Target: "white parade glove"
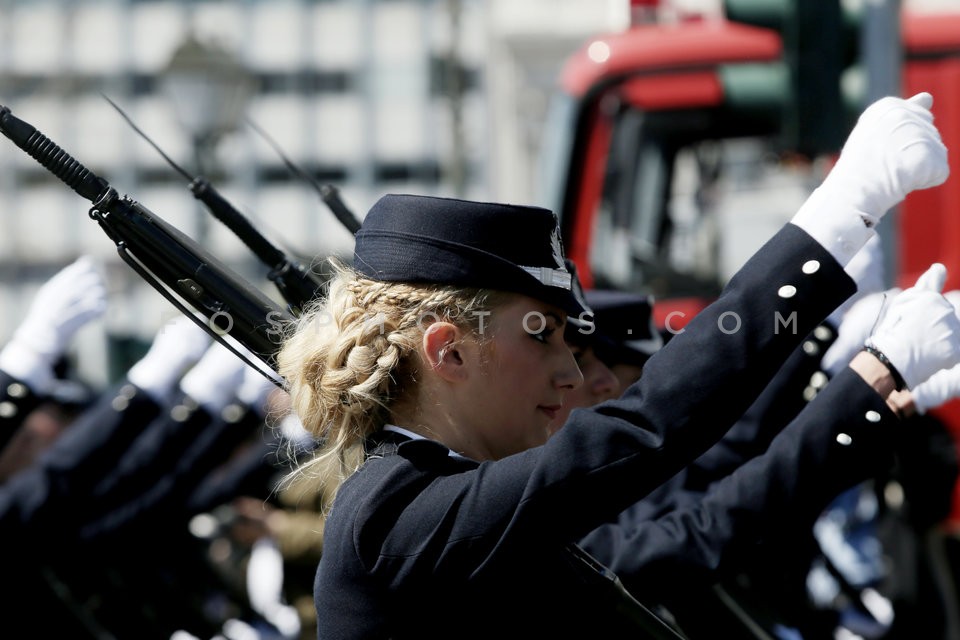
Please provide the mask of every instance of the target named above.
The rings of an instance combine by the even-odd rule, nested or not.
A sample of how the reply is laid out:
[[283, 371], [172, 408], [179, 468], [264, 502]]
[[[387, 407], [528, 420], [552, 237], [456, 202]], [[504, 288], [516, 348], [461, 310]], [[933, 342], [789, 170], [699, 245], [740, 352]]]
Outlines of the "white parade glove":
[[[938, 371], [927, 380], [911, 390], [914, 403], [917, 412], [924, 415], [928, 410], [934, 409], [954, 398], [960, 396], [960, 364], [951, 368]], [[960, 290], [954, 290], [944, 293], [944, 297], [951, 303], [960, 316]]]
[[891, 208], [904, 199], [911, 191], [935, 186], [944, 182], [949, 174], [947, 151], [933, 122], [932, 108], [933, 96], [925, 92], [906, 99], [891, 97], [880, 99], [865, 110], [847, 140], [836, 164], [822, 186], [829, 188], [874, 224]]
[[277, 542], [267, 537], [258, 539], [252, 547], [247, 567], [246, 582], [247, 592], [251, 607], [277, 628], [284, 638], [297, 638], [301, 625], [296, 609], [285, 604], [283, 593], [284, 575], [284, 560]]
[[159, 330], [146, 354], [130, 368], [127, 374], [127, 380], [146, 392], [159, 404], [166, 404], [171, 398], [171, 394], [177, 383], [188, 369], [197, 363], [209, 346], [212, 340], [208, 333], [185, 316], [180, 315], [167, 323]]
[[298, 416], [294, 413], [290, 412], [284, 416], [280, 421], [279, 430], [281, 434], [288, 442], [292, 444], [295, 450], [309, 450], [315, 447], [317, 442], [316, 438], [308, 431], [304, 427]]
[[843, 316], [837, 331], [837, 338], [826, 351], [821, 361], [821, 369], [832, 376], [847, 366], [852, 359], [861, 349], [877, 325], [884, 306], [900, 293], [899, 289], [893, 289], [869, 294], [856, 301]]
[[866, 344], [882, 353], [899, 373], [908, 388], [912, 389], [927, 379], [938, 370], [952, 367], [960, 361], [960, 322], [953, 306], [941, 293], [946, 277], [946, 269], [942, 264], [936, 263], [919, 277], [916, 284], [899, 295], [887, 306], [875, 332], [867, 339]]
[[951, 303], [956, 311], [960, 316], [960, 290], [951, 290], [943, 294], [946, 299]]
[[66, 350], [71, 340], [82, 326], [103, 314], [107, 306], [106, 286], [92, 258], [83, 256], [57, 273], [39, 288], [26, 315], [15, 331], [10, 341], [0, 353], [0, 369], [27, 384], [35, 393], [42, 394], [49, 392], [54, 384], [53, 366]]
[[934, 101], [930, 93], [920, 93], [908, 99], [886, 97], [875, 102], [862, 113], [846, 142], [835, 165], [823, 182], [801, 207], [792, 220], [819, 242], [844, 266], [873, 234], [874, 228], [887, 211], [905, 198], [911, 191], [933, 187], [944, 182], [949, 174], [947, 151], [935, 126], [930, 109]]
[[194, 400], [212, 415], [217, 416], [222, 409], [235, 400], [237, 391], [242, 381], [244, 369], [250, 367], [242, 359], [218, 342], [213, 342], [196, 365], [185, 374], [180, 383], [180, 389]]
[[268, 400], [272, 392], [279, 388], [272, 380], [266, 377], [255, 367], [248, 366], [244, 369], [241, 383], [237, 391], [237, 399], [246, 406], [254, 410], [262, 417], [266, 415], [268, 408]]
[[873, 236], [865, 245], [851, 260], [844, 269], [856, 283], [858, 290], [856, 296], [862, 297], [876, 292], [880, 292], [887, 288], [883, 247], [879, 236]]
[[951, 368], [938, 371], [925, 381], [919, 384], [911, 390], [914, 403], [917, 412], [923, 414], [930, 410], [938, 407], [950, 400], [960, 396], [960, 364]]
[[846, 272], [856, 284], [858, 290], [836, 309], [827, 319], [835, 328], [841, 326], [844, 314], [858, 301], [870, 294], [886, 289], [884, 259], [881, 240], [879, 236], [875, 235], [868, 240], [863, 248], [857, 252], [845, 267]]

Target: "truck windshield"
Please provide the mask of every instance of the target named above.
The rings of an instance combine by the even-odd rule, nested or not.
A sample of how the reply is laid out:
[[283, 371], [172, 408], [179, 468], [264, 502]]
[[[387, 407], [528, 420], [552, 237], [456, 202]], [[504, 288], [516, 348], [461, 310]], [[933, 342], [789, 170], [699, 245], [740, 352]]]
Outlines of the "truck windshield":
[[[601, 122], [595, 130], [581, 122], [581, 138], [596, 135], [592, 131], [609, 128], [609, 144], [601, 172], [595, 167], [583, 168], [571, 160], [574, 102], [568, 99], [555, 102], [546, 139], [553, 145], [544, 156], [544, 183], [552, 197], [544, 201], [564, 214], [589, 217], [589, 264], [595, 287], [645, 291], [661, 298], [715, 296], [729, 277], [792, 215], [813, 188], [811, 165], [791, 162], [772, 150], [770, 137], [714, 135], [713, 115], [699, 110], [645, 112], [625, 102], [602, 109]], [[592, 211], [577, 210], [572, 202], [563, 203], [563, 193], [578, 193], [586, 189], [588, 180], [603, 179], [599, 200]], [[576, 182], [573, 189], [560, 178]]]
[[542, 147], [539, 154], [539, 171], [536, 197], [539, 205], [561, 214], [563, 210], [563, 199], [571, 162], [574, 137], [576, 131], [575, 120], [577, 112], [577, 102], [573, 97], [563, 92], [559, 91], [554, 93], [549, 104], [542, 137]]

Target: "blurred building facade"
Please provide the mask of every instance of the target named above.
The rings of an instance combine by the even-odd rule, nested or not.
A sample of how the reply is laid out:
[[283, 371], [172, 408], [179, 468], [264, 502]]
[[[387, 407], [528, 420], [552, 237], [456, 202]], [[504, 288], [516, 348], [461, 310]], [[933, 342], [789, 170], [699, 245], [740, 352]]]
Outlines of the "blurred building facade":
[[[565, 59], [595, 34], [627, 27], [633, 6], [652, 3], [621, 0], [0, 0], [0, 101], [114, 186], [210, 249], [213, 254], [276, 298], [265, 269], [232, 233], [210, 215], [187, 189], [187, 183], [103, 98], [108, 96], [186, 172], [204, 176], [272, 241], [303, 260], [350, 254], [353, 238], [336, 220], [311, 185], [292, 174], [274, 145], [318, 183], [336, 185], [348, 207], [359, 217], [385, 192], [410, 192], [537, 204], [540, 152], [549, 99]], [[115, 246], [87, 213], [90, 205], [5, 138], [0, 138], [0, 301], [0, 341], [11, 335], [40, 284], [80, 254], [94, 254], [103, 265], [112, 294], [110, 310], [104, 320], [83, 329], [74, 354], [86, 379], [99, 384], [113, 376], [109, 344], [150, 339], [163, 322], [179, 313], [117, 257]], [[193, 87], [192, 103], [177, 105], [167, 88], [176, 69], [175, 55], [191, 42], [213, 50], [243, 73], [213, 73], [208, 87]], [[721, 14], [722, 0], [659, 0], [663, 14], [700, 13], [708, 19]], [[240, 116], [233, 129], [209, 135], [210, 121], [235, 108]], [[944, 10], [959, 0], [899, 0], [912, 9]], [[228, 75], [233, 79], [220, 89], [237, 100], [231, 105], [211, 94], [213, 84]], [[766, 211], [770, 202], [750, 204], [750, 210]]]
[[[281, 0], [272, 1], [0, 0], [0, 102], [111, 184], [210, 249], [219, 258], [274, 296], [265, 272], [239, 240], [195, 201], [184, 180], [103, 98], [108, 96], [187, 173], [204, 176], [269, 238], [300, 259], [349, 254], [353, 239], [320, 200], [315, 187], [292, 174], [274, 145], [318, 183], [336, 185], [347, 205], [360, 217], [385, 192], [406, 192], [531, 202], [539, 133], [548, 95], [564, 58], [592, 33], [624, 26], [629, 15], [626, 1], [564, 0]], [[87, 214], [90, 205], [5, 138], [0, 140], [0, 305], [0, 338], [11, 334], [39, 285], [80, 254], [94, 254], [103, 265], [111, 291], [111, 308], [103, 321], [83, 330], [75, 348], [84, 376], [105, 383], [109, 372], [108, 338], [149, 337], [177, 311], [120, 260], [113, 243]], [[250, 90], [215, 98], [196, 86], [185, 110], [168, 91], [176, 53], [190, 42], [212, 49], [241, 67]], [[225, 97], [236, 98], [242, 117], [233, 130], [204, 135], [204, 111], [230, 110]]]

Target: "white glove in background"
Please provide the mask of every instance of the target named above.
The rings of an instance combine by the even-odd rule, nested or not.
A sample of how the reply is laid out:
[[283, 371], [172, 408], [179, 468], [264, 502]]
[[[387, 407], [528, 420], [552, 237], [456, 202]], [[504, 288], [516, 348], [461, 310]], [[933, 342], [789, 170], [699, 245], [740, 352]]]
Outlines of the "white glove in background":
[[276, 384], [262, 374], [259, 370], [252, 366], [248, 366], [243, 370], [242, 380], [237, 391], [237, 399], [246, 406], [254, 410], [262, 417], [266, 415], [268, 408], [268, 400], [271, 393], [278, 388]]
[[186, 371], [198, 362], [213, 340], [204, 330], [187, 317], [180, 315], [167, 323], [159, 330], [146, 354], [129, 370], [126, 377], [132, 383], [147, 393], [159, 404], [165, 404], [171, 400], [171, 394]]
[[194, 400], [212, 415], [218, 415], [221, 410], [236, 399], [236, 393], [243, 380], [244, 370], [250, 366], [219, 342], [213, 342], [197, 363], [185, 374], [180, 382], [180, 389]]
[[865, 245], [851, 260], [844, 269], [856, 283], [858, 288], [858, 295], [864, 295], [881, 291], [886, 288], [886, 274], [882, 243], [878, 236], [873, 236]]
[[284, 578], [283, 557], [276, 542], [269, 538], [261, 538], [254, 543], [248, 563], [246, 579], [246, 585], [251, 607], [277, 628], [284, 638], [296, 638], [300, 631], [300, 620], [295, 608], [284, 603], [283, 592], [283, 582]]
[[918, 413], [923, 414], [944, 404], [948, 401], [960, 396], [960, 364], [948, 369], [940, 370], [911, 390], [915, 408]]
[[875, 102], [863, 112], [844, 145], [837, 162], [823, 182], [801, 207], [791, 221], [806, 231], [830, 252], [842, 265], [846, 265], [856, 253], [875, 233], [874, 228], [887, 211], [905, 198], [911, 191], [933, 187], [944, 182], [949, 174], [947, 151], [935, 126], [930, 110], [934, 100], [929, 93], [920, 93], [908, 99], [886, 97]]
[[[949, 369], [944, 369], [935, 373], [927, 380], [917, 385], [911, 392], [915, 408], [918, 413], [923, 414], [930, 410], [935, 409], [949, 401], [960, 396], [960, 364]], [[955, 311], [960, 315], [960, 291], [954, 290], [944, 293], [944, 297], [954, 306]]]
[[0, 369], [28, 385], [37, 394], [49, 393], [54, 383], [53, 365], [66, 350], [70, 342], [81, 327], [104, 313], [107, 306], [106, 286], [92, 258], [83, 256], [56, 274], [39, 288], [25, 317], [18, 326], [9, 342], [0, 353]]
[[911, 390], [941, 369], [952, 367], [960, 362], [960, 322], [953, 306], [941, 293], [946, 276], [946, 269], [942, 264], [936, 263], [918, 278], [917, 283], [894, 298], [886, 308], [876, 330], [867, 340], [866, 344], [882, 351], [902, 376], [907, 386]]
[[840, 327], [845, 314], [854, 304], [868, 295], [882, 291], [886, 288], [884, 259], [881, 240], [879, 236], [875, 235], [869, 239], [861, 250], [857, 252], [845, 267], [845, 271], [857, 285], [857, 292], [840, 305], [827, 319], [834, 327]]
[[826, 351], [821, 361], [821, 369], [832, 376], [848, 365], [851, 360], [863, 347], [867, 339], [878, 324], [883, 308], [901, 292], [898, 288], [868, 294], [856, 301], [843, 316], [838, 328], [837, 338]]

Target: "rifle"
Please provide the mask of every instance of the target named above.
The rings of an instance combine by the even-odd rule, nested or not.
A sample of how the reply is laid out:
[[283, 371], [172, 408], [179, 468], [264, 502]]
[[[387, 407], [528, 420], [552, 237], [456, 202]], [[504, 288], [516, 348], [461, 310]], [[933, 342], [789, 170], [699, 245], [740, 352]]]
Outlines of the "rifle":
[[288, 304], [290, 313], [298, 315], [304, 307], [324, 286], [324, 282], [304, 265], [290, 258], [265, 237], [203, 177], [191, 175], [175, 162], [151, 139], [141, 130], [123, 110], [108, 97], [103, 96], [135, 131], [159, 153], [169, 165], [188, 181], [188, 187], [196, 199], [200, 200], [214, 216], [228, 227], [269, 269], [267, 276], [275, 285]]
[[361, 224], [354, 214], [347, 208], [339, 194], [339, 190], [333, 185], [327, 184], [321, 185], [308, 174], [289, 159], [284, 153], [278, 144], [258, 125], [248, 118], [247, 122], [274, 150], [280, 157], [290, 172], [312, 186], [317, 192], [322, 200], [341, 223], [351, 234], [355, 234], [360, 228]]
[[563, 549], [563, 557], [580, 579], [590, 586], [593, 591], [603, 597], [597, 600], [603, 600], [610, 607], [609, 614], [613, 616], [632, 632], [631, 637], [654, 640], [688, 640], [687, 636], [680, 631], [676, 626], [633, 597], [615, 574], [576, 544], [568, 544]]
[[[275, 355], [279, 348], [282, 325], [292, 320], [292, 316], [260, 291], [205, 250], [192, 239], [128, 196], [122, 196], [105, 180], [88, 169], [28, 123], [14, 116], [9, 108], [0, 104], [0, 131], [78, 194], [93, 203], [89, 214], [115, 243], [120, 257], [162, 295], [218, 341], [279, 385], [281, 381], [276, 375]], [[229, 336], [254, 354], [270, 369], [270, 374], [242, 354], [224, 336]], [[201, 317], [191, 312], [187, 305], [193, 307]]]

